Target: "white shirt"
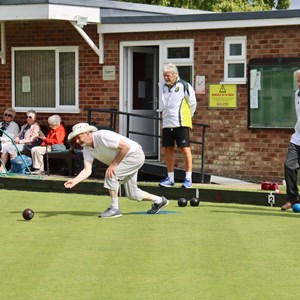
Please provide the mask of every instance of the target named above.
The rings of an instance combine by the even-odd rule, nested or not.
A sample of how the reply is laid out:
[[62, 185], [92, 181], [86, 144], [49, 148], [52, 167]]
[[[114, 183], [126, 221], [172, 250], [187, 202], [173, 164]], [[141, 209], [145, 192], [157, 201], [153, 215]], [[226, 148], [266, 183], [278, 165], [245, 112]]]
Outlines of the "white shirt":
[[[1, 145], [1, 149], [5, 147], [9, 144], [13, 144], [11, 143], [11, 139], [14, 140], [14, 139], [18, 134], [20, 130], [18, 125], [16, 122], [12, 121], [11, 121], [0, 139]], [[2, 122], [0, 122], [0, 127], [2, 126]]]
[[187, 82], [181, 81], [179, 77], [175, 84], [170, 88], [166, 84], [164, 80], [158, 84], [162, 94], [162, 103], [163, 105], [162, 110], [163, 128], [188, 127], [192, 128], [192, 118], [195, 112], [197, 105], [196, 99], [195, 92], [191, 85]]
[[114, 159], [116, 155], [119, 144], [121, 139], [128, 143], [131, 146], [127, 154], [124, 159], [125, 159], [128, 154], [134, 152], [138, 148], [142, 147], [136, 142], [113, 131], [107, 130], [100, 130], [93, 133], [93, 143], [94, 147], [85, 146], [83, 150], [83, 154], [84, 160], [88, 161], [92, 161], [96, 159], [107, 165], [110, 165]]
[[291, 143], [295, 144], [299, 146], [300, 146], [300, 96], [298, 96], [298, 94], [299, 90], [296, 90], [295, 95], [295, 107], [297, 120], [296, 124], [294, 128], [295, 129], [295, 133], [291, 136]]

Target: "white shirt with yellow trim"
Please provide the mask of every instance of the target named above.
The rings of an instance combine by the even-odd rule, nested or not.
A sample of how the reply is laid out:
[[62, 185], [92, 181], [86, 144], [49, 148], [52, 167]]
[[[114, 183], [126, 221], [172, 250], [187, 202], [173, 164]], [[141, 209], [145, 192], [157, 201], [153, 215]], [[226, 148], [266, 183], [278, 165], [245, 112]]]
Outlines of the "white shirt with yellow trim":
[[159, 87], [161, 91], [162, 97], [162, 103], [163, 105], [162, 110], [163, 128], [189, 127], [192, 128], [192, 118], [195, 112], [197, 105], [196, 99], [195, 92], [191, 85], [187, 81], [185, 86], [179, 78], [178, 78], [177, 82], [170, 88], [166, 85], [165, 81], [159, 82]]

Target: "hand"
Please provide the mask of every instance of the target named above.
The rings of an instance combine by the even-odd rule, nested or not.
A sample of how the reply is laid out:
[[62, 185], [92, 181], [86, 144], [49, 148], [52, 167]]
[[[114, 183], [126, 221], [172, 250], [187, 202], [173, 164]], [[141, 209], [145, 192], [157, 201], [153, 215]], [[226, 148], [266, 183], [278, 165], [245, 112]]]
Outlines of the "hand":
[[115, 174], [115, 172], [116, 166], [112, 165], [110, 165], [107, 169], [105, 175], [105, 177], [107, 177], [111, 179]]
[[14, 141], [17, 145], [18, 144], [20, 140], [19, 137], [16, 137]]
[[65, 188], [71, 189], [75, 184], [74, 185], [73, 179], [69, 179], [68, 181], [64, 183]]

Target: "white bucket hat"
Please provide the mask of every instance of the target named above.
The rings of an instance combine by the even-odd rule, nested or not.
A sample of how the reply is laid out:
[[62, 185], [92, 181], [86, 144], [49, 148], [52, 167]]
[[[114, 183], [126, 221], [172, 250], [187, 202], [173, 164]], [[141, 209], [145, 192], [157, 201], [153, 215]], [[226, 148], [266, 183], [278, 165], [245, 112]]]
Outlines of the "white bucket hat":
[[92, 126], [87, 123], [78, 123], [72, 127], [72, 132], [68, 135], [68, 139], [69, 141], [71, 140], [78, 135], [83, 133], [90, 132], [94, 132], [98, 130], [95, 126]]

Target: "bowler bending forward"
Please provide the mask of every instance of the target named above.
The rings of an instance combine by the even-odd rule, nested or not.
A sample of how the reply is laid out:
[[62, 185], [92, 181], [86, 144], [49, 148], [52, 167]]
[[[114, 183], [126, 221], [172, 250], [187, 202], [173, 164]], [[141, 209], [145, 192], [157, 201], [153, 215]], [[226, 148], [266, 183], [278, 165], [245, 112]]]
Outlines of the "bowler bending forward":
[[115, 132], [107, 130], [97, 130], [97, 128], [86, 123], [80, 123], [73, 126], [72, 131], [68, 137], [69, 142], [74, 139], [83, 149], [84, 168], [76, 177], [65, 182], [64, 187], [71, 188], [91, 175], [92, 171], [92, 165], [95, 158], [108, 166], [105, 173], [104, 184], [104, 188], [108, 189], [111, 199], [111, 203], [107, 210], [101, 213], [98, 217], [107, 218], [114, 218], [122, 216], [119, 206], [118, 196], [119, 186], [119, 181], [123, 181], [126, 195], [129, 199], [140, 201], [147, 200], [153, 202], [151, 209], [146, 212], [149, 214], [156, 214], [170, 202], [164, 197], [157, 196], [146, 192], [137, 187], [137, 179], [138, 171], [144, 163], [145, 158], [143, 150], [139, 144]]

